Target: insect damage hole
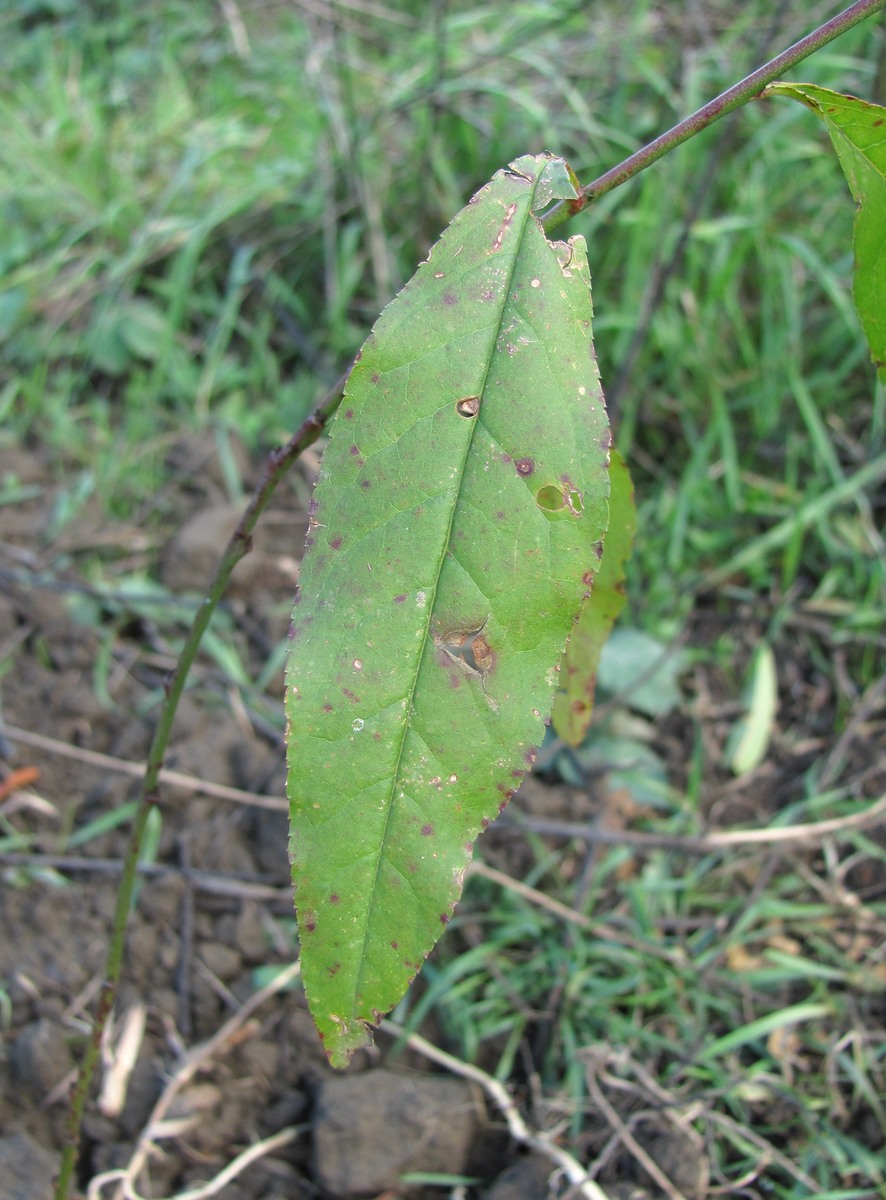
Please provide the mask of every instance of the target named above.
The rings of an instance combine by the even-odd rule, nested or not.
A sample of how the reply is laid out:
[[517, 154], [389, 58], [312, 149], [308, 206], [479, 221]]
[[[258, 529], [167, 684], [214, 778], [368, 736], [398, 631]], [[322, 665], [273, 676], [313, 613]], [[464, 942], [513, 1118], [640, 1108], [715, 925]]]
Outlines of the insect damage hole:
[[566, 484], [560, 487], [553, 485], [544, 486], [537, 491], [535, 497], [536, 503], [544, 515], [550, 520], [566, 516], [580, 517], [583, 507], [583, 500], [580, 492]]
[[480, 399], [479, 395], [471, 395], [459, 399], [456, 403], [456, 410], [459, 416], [466, 418], [471, 418], [477, 415], [480, 405]]
[[446, 670], [453, 669], [457, 672], [455, 679], [460, 675], [479, 683], [486, 702], [495, 713], [499, 707], [487, 690], [487, 681], [496, 664], [496, 654], [485, 635], [488, 616], [480, 625], [449, 629], [434, 633], [433, 639], [438, 655], [438, 661]]

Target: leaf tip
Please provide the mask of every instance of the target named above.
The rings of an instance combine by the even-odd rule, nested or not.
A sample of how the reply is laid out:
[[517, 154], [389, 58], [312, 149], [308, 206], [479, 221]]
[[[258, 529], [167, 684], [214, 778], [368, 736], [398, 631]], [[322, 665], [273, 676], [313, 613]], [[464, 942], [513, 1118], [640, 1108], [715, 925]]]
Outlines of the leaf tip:
[[348, 1021], [330, 1013], [331, 1030], [319, 1031], [329, 1063], [335, 1070], [343, 1070], [348, 1066], [354, 1053], [371, 1045], [373, 1040], [371, 1027], [366, 1021], [359, 1019]]

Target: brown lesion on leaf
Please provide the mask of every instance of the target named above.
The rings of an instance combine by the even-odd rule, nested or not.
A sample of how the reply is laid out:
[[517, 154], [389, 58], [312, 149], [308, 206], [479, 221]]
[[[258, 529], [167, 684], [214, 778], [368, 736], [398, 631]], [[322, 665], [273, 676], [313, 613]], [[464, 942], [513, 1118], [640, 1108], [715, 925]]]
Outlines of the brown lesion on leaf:
[[517, 167], [517, 163], [511, 163], [506, 171], [502, 172], [506, 177], [515, 180], [520, 180], [530, 184], [534, 182], [534, 177], [530, 174], [525, 173]]
[[454, 672], [451, 677], [454, 683], [459, 678], [459, 674], [479, 684], [486, 701], [493, 712], [498, 712], [498, 704], [488, 692], [487, 683], [496, 666], [497, 655], [485, 634], [488, 616], [481, 623], [450, 627], [441, 626], [432, 634], [438, 663], [443, 669]]
[[505, 210], [505, 214], [501, 225], [493, 241], [491, 248], [492, 252], [497, 252], [501, 249], [506, 231], [512, 222], [517, 210], [517, 204], [513, 201]]
[[466, 418], [470, 418], [476, 416], [479, 411], [480, 405], [480, 395], [469, 395], [459, 399], [456, 403], [456, 410], [459, 416]]
[[560, 269], [567, 277], [571, 277], [571, 272], [568, 271], [572, 263], [574, 255], [574, 246], [571, 240], [566, 242], [558, 241], [551, 244], [556, 256]]
[[476, 665], [481, 674], [488, 674], [493, 668], [495, 664], [495, 654], [485, 636], [481, 631], [474, 636], [471, 648]]

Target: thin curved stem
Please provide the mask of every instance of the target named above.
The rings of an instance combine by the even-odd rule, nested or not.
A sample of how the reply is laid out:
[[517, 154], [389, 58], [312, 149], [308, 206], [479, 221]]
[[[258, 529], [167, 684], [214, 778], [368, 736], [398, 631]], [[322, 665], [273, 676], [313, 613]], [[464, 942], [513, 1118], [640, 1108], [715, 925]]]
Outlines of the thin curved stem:
[[148, 819], [157, 800], [161, 771], [181, 695], [204, 634], [221, 599], [235, 565], [251, 550], [251, 535], [278, 484], [297, 458], [318, 438], [340, 403], [347, 373], [341, 377], [286, 445], [269, 453], [265, 469], [250, 502], [227, 545], [211, 585], [196, 614], [169, 683], [147, 759], [138, 805], [133, 821], [118, 889], [103, 984], [91, 1033], [71, 1100], [66, 1141], [62, 1155], [55, 1193], [56, 1200], [66, 1200], [78, 1155], [84, 1110], [100, 1054], [102, 1035], [117, 996], [122, 968], [126, 928], [131, 909], [141, 850]]
[[764, 86], [819, 49], [886, 6], [886, 0], [858, 0], [854, 4], [797, 42], [632, 155], [580, 190], [577, 199], [558, 202], [541, 220], [545, 233], [550, 233], [599, 198], [636, 175], [669, 152], [721, 118], [758, 97]]

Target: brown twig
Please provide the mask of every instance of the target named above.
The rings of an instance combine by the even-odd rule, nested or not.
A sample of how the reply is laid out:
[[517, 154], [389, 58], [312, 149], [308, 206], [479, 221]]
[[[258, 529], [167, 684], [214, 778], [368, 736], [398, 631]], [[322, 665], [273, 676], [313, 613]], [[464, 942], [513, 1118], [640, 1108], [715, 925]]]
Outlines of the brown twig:
[[629, 157], [580, 190], [577, 199], [558, 202], [541, 220], [546, 233], [550, 233], [593, 202], [635, 176], [672, 150], [728, 114], [757, 98], [766, 85], [831, 41], [884, 8], [885, 0], [859, 0], [822, 25]]
[[672, 1200], [686, 1200], [684, 1193], [679, 1190], [640, 1144], [618, 1113], [605, 1096], [597, 1080], [595, 1062], [591, 1055], [584, 1055], [587, 1061], [586, 1080], [590, 1097], [595, 1106], [599, 1109], [621, 1142], [657, 1185]]
[[858, 738], [866, 721], [880, 706], [886, 697], [886, 676], [881, 676], [866, 690], [848, 721], [843, 732], [828, 754], [823, 767], [818, 785], [822, 788], [829, 788], [839, 775], [842, 763], [852, 742]]
[[578, 838], [608, 844], [634, 846], [641, 849], [666, 849], [692, 854], [705, 854], [732, 848], [761, 845], [777, 847], [816, 842], [828, 837], [837, 837], [854, 832], [886, 819], [886, 794], [868, 808], [850, 815], [811, 823], [751, 830], [712, 831], [703, 836], [697, 837], [602, 829], [588, 824], [534, 818], [521, 816], [516, 821], [507, 814], [503, 821], [543, 835]]
[[[0, 735], [55, 755], [96, 767], [104, 772], [109, 771], [141, 779], [145, 772], [144, 764], [122, 759], [79, 747], [71, 746], [58, 740], [10, 725], [0, 724]], [[193, 793], [214, 797], [236, 803], [288, 812], [288, 804], [285, 799], [263, 795], [200, 779], [184, 773], [166, 768], [160, 768], [157, 782]]]
[[[520, 816], [516, 821], [508, 812], [501, 823], [515, 825], [543, 835], [570, 837], [607, 844], [634, 846], [641, 849], [669, 849], [692, 854], [704, 854], [723, 849], [754, 845], [796, 844], [857, 831], [886, 818], [886, 794], [865, 810], [845, 816], [811, 823], [751, 830], [715, 830], [698, 837], [603, 829], [586, 824]], [[78, 748], [9, 725], [0, 725], [0, 734], [53, 753], [133, 776], [141, 775], [143, 768], [139, 764]], [[288, 812], [286, 798], [263, 795], [210, 782], [163, 768], [159, 777], [161, 782], [234, 803]], [[877, 697], [882, 689], [875, 687]]]
[[[186, 872], [179, 866], [139, 862], [137, 869], [140, 876], [152, 878], [172, 877], [185, 879], [195, 891], [211, 895], [224, 896], [233, 899], [292, 903], [291, 887], [278, 887], [255, 880], [191, 869]], [[123, 873], [124, 859], [17, 852], [0, 853], [0, 866], [11, 867], [52, 869], [62, 872], [81, 872], [105, 875]]]

